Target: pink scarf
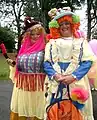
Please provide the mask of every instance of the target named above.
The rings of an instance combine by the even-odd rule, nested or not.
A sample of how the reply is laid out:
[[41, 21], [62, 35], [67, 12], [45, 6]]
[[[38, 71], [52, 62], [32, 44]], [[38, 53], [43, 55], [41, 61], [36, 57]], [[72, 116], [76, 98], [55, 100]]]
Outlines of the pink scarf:
[[23, 43], [18, 55], [18, 56], [21, 55], [25, 54], [29, 54], [41, 51], [42, 50], [44, 50], [45, 46], [44, 36], [42, 35], [41, 35], [38, 40], [34, 43], [31, 42], [31, 37], [29, 36], [25, 37], [24, 43]]
[[[33, 53], [38, 52], [45, 49], [45, 46], [44, 35], [41, 35], [38, 40], [37, 39], [35, 43], [32, 43], [31, 38], [30, 36], [26, 36], [23, 44], [22, 43], [22, 47], [21, 47], [17, 57], [24, 54], [29, 54]], [[17, 68], [17, 61], [16, 64], [16, 70], [15, 77], [16, 77], [18, 73], [19, 75], [19, 72]]]

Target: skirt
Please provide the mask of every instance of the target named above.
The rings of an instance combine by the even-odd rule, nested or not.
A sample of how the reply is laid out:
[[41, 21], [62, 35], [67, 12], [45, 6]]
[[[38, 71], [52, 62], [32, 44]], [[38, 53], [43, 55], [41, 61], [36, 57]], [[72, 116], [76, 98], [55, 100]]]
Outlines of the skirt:
[[43, 119], [44, 115], [44, 91], [25, 91], [22, 89], [17, 88], [15, 84], [14, 83], [13, 94], [12, 92], [11, 107], [10, 105], [11, 109], [11, 112], [18, 114], [19, 118], [20, 117], [24, 116], [28, 118], [32, 117], [36, 117], [40, 119]]

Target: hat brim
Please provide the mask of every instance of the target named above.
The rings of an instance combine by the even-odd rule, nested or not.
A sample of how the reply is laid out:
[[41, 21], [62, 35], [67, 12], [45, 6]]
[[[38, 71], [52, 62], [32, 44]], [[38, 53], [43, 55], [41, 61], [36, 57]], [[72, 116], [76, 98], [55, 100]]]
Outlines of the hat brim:
[[56, 17], [55, 15], [54, 20], [56, 20], [64, 16], [70, 15], [68, 16], [76, 15], [72, 12], [68, 12], [70, 11], [66, 12], [62, 12], [61, 14], [59, 13]]

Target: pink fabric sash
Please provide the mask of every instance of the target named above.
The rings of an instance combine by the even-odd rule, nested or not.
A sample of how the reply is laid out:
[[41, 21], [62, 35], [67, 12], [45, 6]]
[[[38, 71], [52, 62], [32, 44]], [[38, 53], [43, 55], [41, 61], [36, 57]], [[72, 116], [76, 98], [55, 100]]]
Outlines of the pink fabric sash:
[[[40, 35], [39, 39], [35, 41], [37, 42], [33, 43], [31, 40], [31, 37], [27, 35], [25, 38], [24, 43], [23, 43], [21, 48], [19, 52], [17, 57], [24, 54], [29, 54], [33, 53], [38, 52], [45, 49], [45, 46], [44, 35]], [[18, 69], [17, 68], [17, 61], [16, 64], [16, 70], [15, 77], [18, 79], [17, 77], [19, 73]]]
[[22, 46], [19, 52], [18, 56], [21, 55], [25, 54], [29, 54], [41, 51], [42, 50], [45, 48], [45, 44], [44, 37], [45, 36], [41, 35], [38, 40], [34, 43], [32, 43], [31, 38], [30, 36], [26, 36], [23, 44], [22, 45]]

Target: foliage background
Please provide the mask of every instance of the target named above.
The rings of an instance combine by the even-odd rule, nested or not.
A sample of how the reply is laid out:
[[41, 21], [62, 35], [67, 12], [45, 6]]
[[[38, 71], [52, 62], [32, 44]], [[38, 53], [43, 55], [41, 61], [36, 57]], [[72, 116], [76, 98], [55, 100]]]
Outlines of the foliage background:
[[0, 40], [2, 40], [5, 45], [8, 52], [13, 52], [13, 49], [15, 49], [15, 33], [14, 32], [9, 29], [11, 28], [5, 27], [0, 27]]

